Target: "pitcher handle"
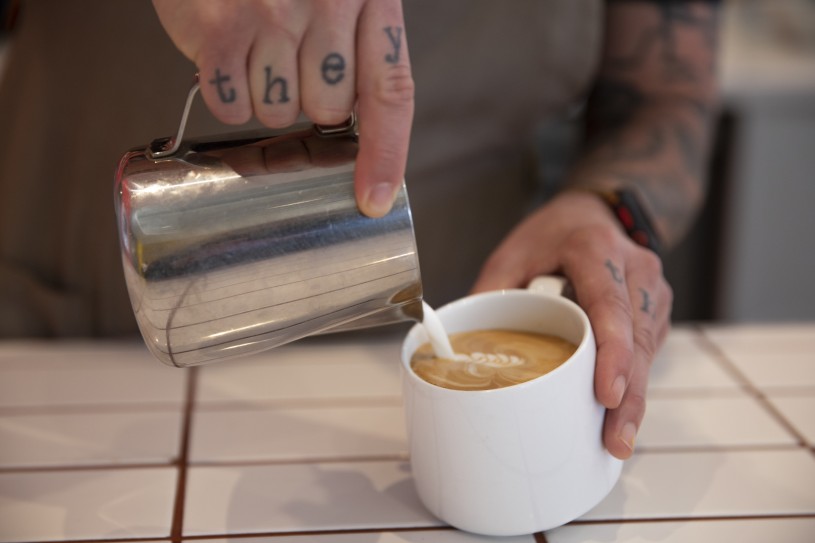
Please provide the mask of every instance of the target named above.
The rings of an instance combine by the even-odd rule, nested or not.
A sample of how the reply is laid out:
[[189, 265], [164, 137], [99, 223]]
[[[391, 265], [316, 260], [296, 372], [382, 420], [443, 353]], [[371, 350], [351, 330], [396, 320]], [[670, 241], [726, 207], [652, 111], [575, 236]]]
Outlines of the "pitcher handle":
[[[193, 102], [200, 88], [200, 74], [196, 73], [186, 99], [185, 105], [177, 132], [174, 137], [162, 138], [153, 141], [148, 148], [148, 154], [151, 159], [165, 158], [174, 155], [180, 148]], [[315, 132], [322, 137], [335, 137], [358, 133], [358, 123], [356, 115], [353, 111], [350, 116], [345, 122], [335, 125], [314, 125]]]

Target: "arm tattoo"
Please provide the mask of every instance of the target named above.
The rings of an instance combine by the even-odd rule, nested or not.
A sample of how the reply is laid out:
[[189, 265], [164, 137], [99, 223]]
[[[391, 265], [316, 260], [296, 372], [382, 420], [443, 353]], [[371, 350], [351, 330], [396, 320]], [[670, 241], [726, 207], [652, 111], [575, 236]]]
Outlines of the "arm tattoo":
[[338, 53], [332, 52], [327, 55], [324, 59], [321, 66], [321, 72], [323, 80], [330, 85], [335, 85], [344, 79], [346, 65], [344, 57]]
[[393, 48], [393, 52], [385, 55], [385, 61], [390, 64], [397, 64], [400, 59], [400, 54], [402, 42], [401, 38], [402, 36], [402, 27], [391, 27], [389, 26], [384, 28], [384, 31], [387, 35]]
[[271, 91], [275, 86], [279, 86], [280, 90], [279, 97], [277, 101], [279, 103], [284, 103], [289, 102], [288, 89], [288, 83], [286, 79], [279, 76], [272, 78], [272, 66], [265, 66], [265, 95], [264, 93], [263, 103], [268, 104], [276, 103], [271, 98]]
[[614, 265], [612, 261], [607, 259], [605, 263], [605, 267], [609, 270], [612, 278], [616, 283], [621, 284], [623, 283], [623, 279], [618, 268]]
[[605, 189], [623, 186], [636, 189], [641, 194], [664, 244], [670, 246], [679, 240], [702, 203], [706, 184], [705, 171], [715, 94], [714, 73], [717, 18], [716, 5], [704, 2], [681, 2], [670, 0], [611, 1], [607, 11], [608, 20], [607, 47], [596, 83], [589, 98], [586, 129], [588, 138], [583, 158], [576, 168], [571, 182], [575, 185]]
[[209, 83], [216, 86], [219, 98], [224, 103], [233, 103], [236, 99], [236, 92], [234, 87], [225, 88], [225, 84], [231, 80], [231, 76], [221, 74], [220, 69], [216, 67], [214, 79], [209, 80]]

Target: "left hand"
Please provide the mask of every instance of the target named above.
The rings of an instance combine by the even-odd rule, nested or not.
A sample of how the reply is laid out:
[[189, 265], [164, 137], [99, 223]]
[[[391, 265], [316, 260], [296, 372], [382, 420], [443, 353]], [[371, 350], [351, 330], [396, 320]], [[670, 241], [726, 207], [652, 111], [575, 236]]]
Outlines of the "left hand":
[[673, 293], [662, 273], [661, 261], [656, 254], [636, 244], [627, 237], [611, 212], [598, 196], [586, 192], [564, 191], [524, 220], [493, 253], [483, 268], [473, 290], [478, 291], [523, 287], [537, 275], [560, 273], [567, 277], [575, 291], [578, 304], [586, 311], [592, 325], [598, 347], [594, 394], [607, 409], [603, 438], [606, 448], [617, 458], [626, 459], [632, 454], [636, 435], [645, 412], [645, 400], [650, 366], [669, 329]]
[[197, 66], [201, 79], [201, 95], [213, 115], [226, 124], [242, 124], [254, 116], [269, 128], [285, 128], [296, 121], [301, 110], [313, 123], [326, 125], [341, 124], [356, 109], [360, 118], [359, 147], [355, 172], [355, 192], [360, 211], [372, 217], [381, 217], [390, 210], [404, 179], [414, 107], [414, 86], [408, 54], [401, 0], [243, 0], [152, 0], [159, 20], [176, 47]]

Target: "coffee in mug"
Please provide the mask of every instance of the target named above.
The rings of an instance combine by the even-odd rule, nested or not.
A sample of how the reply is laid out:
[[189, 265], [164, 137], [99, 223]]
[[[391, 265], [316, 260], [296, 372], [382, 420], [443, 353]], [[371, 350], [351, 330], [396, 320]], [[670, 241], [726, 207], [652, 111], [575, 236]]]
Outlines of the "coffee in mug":
[[577, 348], [573, 343], [553, 335], [520, 331], [495, 329], [463, 332], [449, 335], [450, 342], [456, 357], [452, 359], [438, 357], [429, 341], [416, 350], [411, 359], [411, 369], [422, 379], [434, 385], [454, 390], [488, 390], [506, 387], [532, 380], [557, 368], [572, 356]]

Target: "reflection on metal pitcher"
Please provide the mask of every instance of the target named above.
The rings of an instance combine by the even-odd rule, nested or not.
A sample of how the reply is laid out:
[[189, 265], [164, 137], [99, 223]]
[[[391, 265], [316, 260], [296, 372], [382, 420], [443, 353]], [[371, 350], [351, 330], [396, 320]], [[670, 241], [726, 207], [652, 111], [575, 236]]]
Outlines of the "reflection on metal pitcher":
[[127, 153], [120, 162], [116, 177], [116, 206], [126, 280], [139, 326], [152, 353], [167, 364], [189, 366], [268, 349], [315, 333], [421, 318], [421, 283], [411, 215], [404, 185], [391, 211], [385, 218], [371, 219], [359, 213], [354, 197], [353, 178], [357, 145], [355, 127], [325, 132], [309, 127], [274, 135], [242, 136], [224, 141], [178, 142], [172, 154], [151, 152], [163, 142]]

